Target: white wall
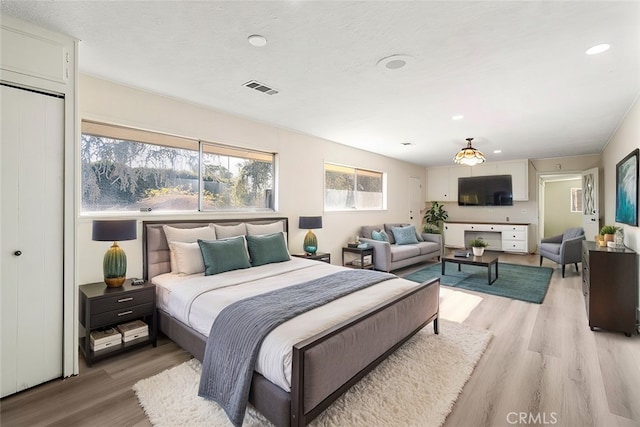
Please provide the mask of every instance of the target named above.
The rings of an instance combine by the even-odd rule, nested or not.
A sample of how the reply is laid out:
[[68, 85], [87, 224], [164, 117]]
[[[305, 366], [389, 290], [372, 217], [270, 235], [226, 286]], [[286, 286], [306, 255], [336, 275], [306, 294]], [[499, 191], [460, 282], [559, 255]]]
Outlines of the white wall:
[[[278, 212], [266, 216], [287, 216], [290, 222], [289, 244], [292, 252], [302, 252], [302, 241], [306, 231], [298, 229], [298, 216], [303, 215], [323, 215], [323, 229], [314, 231], [318, 238], [320, 251], [331, 253], [332, 263], [340, 264], [341, 248], [356, 235], [360, 226], [388, 222], [409, 221], [410, 197], [409, 177], [418, 177], [424, 185], [426, 170], [422, 167], [335, 143], [330, 141], [213, 110], [187, 102], [147, 92], [86, 75], [80, 75], [80, 118], [111, 123], [248, 148], [278, 153], [279, 160], [278, 194], [279, 206]], [[333, 162], [386, 172], [388, 188], [387, 210], [362, 212], [323, 212], [323, 161]], [[79, 216], [78, 221], [78, 276], [80, 284], [102, 280], [102, 257], [108, 246], [105, 242], [92, 242], [91, 237], [91, 221], [96, 216]], [[128, 277], [142, 276], [142, 259], [141, 224], [137, 241], [119, 242], [128, 256]], [[253, 217], [258, 215], [248, 213], [238, 214], [195, 213], [188, 215], [164, 215], [152, 212], [121, 215], [129, 218], [154, 219]], [[80, 188], [77, 192], [78, 206], [80, 201]], [[78, 164], [75, 175], [80, 176]]]
[[[616, 164], [632, 151], [640, 147], [640, 98], [638, 98], [620, 125], [603, 152], [605, 199], [605, 224], [614, 224], [623, 228], [625, 237], [625, 245], [639, 253], [640, 251], [640, 228], [615, 222], [615, 211], [616, 197], [615, 193], [616, 171]], [[639, 296], [638, 307], [640, 307], [640, 284], [638, 294]], [[640, 308], [637, 315], [640, 319]]]

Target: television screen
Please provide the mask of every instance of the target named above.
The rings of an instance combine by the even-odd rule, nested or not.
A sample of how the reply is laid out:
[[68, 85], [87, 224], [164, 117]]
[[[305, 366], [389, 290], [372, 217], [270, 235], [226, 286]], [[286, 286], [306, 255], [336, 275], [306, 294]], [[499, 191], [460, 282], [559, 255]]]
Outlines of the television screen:
[[512, 179], [511, 175], [491, 175], [489, 176], [465, 177], [458, 178], [458, 205], [463, 206], [513, 206]]

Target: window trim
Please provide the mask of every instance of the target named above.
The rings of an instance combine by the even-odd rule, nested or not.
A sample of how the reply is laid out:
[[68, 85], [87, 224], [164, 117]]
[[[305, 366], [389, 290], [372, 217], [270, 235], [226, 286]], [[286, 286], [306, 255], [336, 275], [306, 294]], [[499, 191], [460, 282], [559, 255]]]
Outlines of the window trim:
[[[178, 149], [192, 150], [198, 153], [198, 191], [197, 210], [166, 210], [152, 212], [157, 215], [227, 214], [238, 212], [255, 212], [273, 213], [277, 212], [278, 202], [278, 160], [277, 153], [224, 144], [196, 138], [184, 137], [156, 131], [137, 128], [87, 119], [81, 119], [80, 139], [84, 134], [99, 137]], [[263, 208], [255, 207], [240, 208], [236, 207], [220, 210], [204, 208], [203, 192], [204, 186], [204, 169], [203, 154], [212, 154], [243, 159], [270, 162], [272, 166], [272, 206]], [[82, 173], [80, 173], [78, 212], [80, 217], [98, 217], [106, 215], [115, 216], [128, 216], [141, 213], [135, 210], [99, 211], [83, 211]], [[145, 215], [153, 214], [149, 210]], [[78, 167], [82, 170], [82, 162]]]
[[[385, 172], [369, 168], [364, 168], [328, 161], [323, 161], [323, 211], [328, 213], [335, 212], [364, 212], [368, 211], [375, 212], [387, 210], [387, 173]], [[382, 200], [380, 208], [360, 208], [356, 207], [348, 208], [335, 208], [328, 209], [326, 204], [327, 184], [326, 178], [327, 168], [327, 164], [334, 168], [333, 172], [340, 172], [340, 168], [344, 170], [344, 172], [354, 170], [357, 176], [359, 171], [365, 175], [373, 176], [373, 174], [377, 175], [381, 175], [382, 185], [381, 191], [382, 195]], [[356, 187], [353, 191], [357, 194], [358, 190]]]

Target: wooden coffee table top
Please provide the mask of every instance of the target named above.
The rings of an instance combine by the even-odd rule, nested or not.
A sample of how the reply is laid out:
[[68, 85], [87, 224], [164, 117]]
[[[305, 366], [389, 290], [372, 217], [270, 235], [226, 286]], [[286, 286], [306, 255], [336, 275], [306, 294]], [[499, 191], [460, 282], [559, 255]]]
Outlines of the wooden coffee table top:
[[469, 265], [484, 266], [488, 266], [498, 261], [499, 252], [485, 251], [482, 256], [475, 256], [472, 254], [468, 257], [456, 257], [452, 255], [446, 255], [442, 257], [442, 262], [448, 262]]

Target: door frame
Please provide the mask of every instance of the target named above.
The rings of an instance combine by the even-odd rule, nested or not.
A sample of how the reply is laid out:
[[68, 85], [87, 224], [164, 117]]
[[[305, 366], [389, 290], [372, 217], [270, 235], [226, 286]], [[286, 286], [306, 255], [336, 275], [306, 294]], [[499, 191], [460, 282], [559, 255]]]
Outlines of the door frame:
[[[64, 78], [59, 80], [44, 77], [38, 71], [38, 61], [29, 64], [29, 57], [24, 57], [24, 66], [14, 72], [10, 64], [0, 66], [0, 81], [19, 88], [34, 89], [64, 96], [64, 163], [65, 177], [64, 181], [63, 222], [64, 226], [63, 239], [63, 270], [63, 377], [79, 374], [78, 355], [78, 313], [76, 251], [77, 243], [76, 222], [78, 207], [76, 193], [81, 191], [78, 184], [80, 129], [78, 102], [78, 40], [8, 16], [2, 16], [2, 26], [13, 29], [23, 36], [17, 43], [23, 40], [27, 43], [33, 39], [51, 41], [53, 46], [64, 46], [65, 56], [62, 61], [65, 65]], [[23, 45], [16, 47], [28, 51]], [[34, 66], [33, 71], [27, 67]]]
[[544, 210], [545, 206], [544, 202], [545, 196], [545, 191], [544, 182], [563, 179], [569, 180], [570, 179], [578, 179], [581, 183], [582, 174], [581, 176], [582, 171], [559, 171], [555, 172], [537, 172], [536, 176], [537, 188], [538, 223], [538, 231], [537, 240], [539, 243], [544, 236], [545, 221]]

